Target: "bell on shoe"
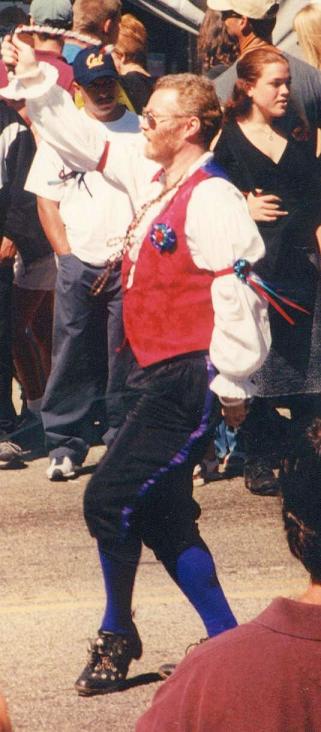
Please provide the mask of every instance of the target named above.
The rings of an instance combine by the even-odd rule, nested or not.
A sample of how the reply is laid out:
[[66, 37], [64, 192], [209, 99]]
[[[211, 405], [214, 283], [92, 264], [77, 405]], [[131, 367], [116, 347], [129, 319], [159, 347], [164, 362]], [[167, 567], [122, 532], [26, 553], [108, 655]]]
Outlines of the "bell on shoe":
[[68, 456], [63, 456], [65, 457], [54, 458], [51, 460], [50, 465], [46, 472], [47, 477], [52, 481], [60, 481], [67, 480], [76, 476], [80, 466], [76, 466]]
[[131, 634], [127, 636], [105, 631], [98, 631], [98, 636], [95, 641], [90, 643], [88, 661], [82, 673], [77, 680], [75, 684], [75, 688], [79, 695], [87, 696], [91, 695], [111, 693], [119, 690], [124, 687], [130, 663], [133, 659], [138, 660], [142, 654], [142, 644], [135, 625], [134, 624]]

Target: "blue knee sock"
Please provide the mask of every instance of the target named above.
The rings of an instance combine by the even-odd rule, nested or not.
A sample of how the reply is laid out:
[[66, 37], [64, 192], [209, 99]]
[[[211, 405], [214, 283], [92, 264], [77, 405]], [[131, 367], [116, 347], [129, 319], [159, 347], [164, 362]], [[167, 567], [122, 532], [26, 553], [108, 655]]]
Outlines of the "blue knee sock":
[[210, 638], [238, 624], [229, 606], [217, 577], [213, 559], [208, 550], [199, 546], [191, 546], [180, 554], [174, 562], [163, 562], [166, 569], [200, 615]]
[[117, 633], [125, 634], [132, 629], [132, 612], [131, 608], [133, 591], [135, 578], [139, 557], [137, 558], [137, 562], [120, 560], [116, 560], [105, 553], [98, 544], [99, 554], [104, 580], [107, 598], [106, 610], [101, 623], [100, 629]]

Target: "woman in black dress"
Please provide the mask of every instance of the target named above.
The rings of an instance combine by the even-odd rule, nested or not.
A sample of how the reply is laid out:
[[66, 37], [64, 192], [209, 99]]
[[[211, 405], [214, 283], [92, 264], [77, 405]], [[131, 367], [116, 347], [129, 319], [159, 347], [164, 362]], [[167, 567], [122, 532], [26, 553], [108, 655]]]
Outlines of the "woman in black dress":
[[314, 156], [303, 125], [288, 131], [286, 113], [289, 101], [290, 76], [287, 60], [275, 49], [256, 49], [246, 54], [238, 63], [238, 80], [235, 85], [232, 98], [226, 105], [224, 127], [215, 149], [215, 158], [225, 169], [231, 180], [247, 197], [250, 213], [256, 221], [266, 247], [266, 255], [256, 267], [256, 272], [276, 290], [304, 307], [310, 314], [284, 307], [295, 321], [293, 326], [271, 307], [270, 314], [272, 345], [269, 356], [255, 378], [260, 398], [255, 400], [243, 429], [246, 440], [248, 457], [245, 469], [245, 484], [253, 493], [274, 494], [278, 489], [267, 456], [278, 452], [275, 437], [280, 444], [277, 416], [270, 424], [271, 405], [290, 407], [292, 420], [306, 423], [315, 414], [321, 415], [321, 308], [319, 262], [319, 250], [321, 215], [321, 180], [319, 164]]

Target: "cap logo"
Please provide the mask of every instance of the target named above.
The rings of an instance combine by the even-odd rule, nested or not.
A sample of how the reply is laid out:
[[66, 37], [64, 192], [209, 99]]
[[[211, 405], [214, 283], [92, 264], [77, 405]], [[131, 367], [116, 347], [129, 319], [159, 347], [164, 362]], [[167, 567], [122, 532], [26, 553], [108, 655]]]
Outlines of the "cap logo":
[[104, 64], [104, 55], [101, 53], [97, 55], [95, 53], [91, 53], [86, 60], [86, 66], [90, 69], [95, 68], [99, 66], [103, 66]]

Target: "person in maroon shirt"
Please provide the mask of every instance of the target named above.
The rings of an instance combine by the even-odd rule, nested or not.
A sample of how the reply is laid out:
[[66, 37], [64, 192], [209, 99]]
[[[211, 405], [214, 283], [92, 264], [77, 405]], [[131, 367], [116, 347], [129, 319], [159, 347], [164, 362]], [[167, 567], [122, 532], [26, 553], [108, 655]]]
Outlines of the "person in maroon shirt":
[[280, 478], [283, 501], [282, 514], [290, 551], [304, 565], [311, 578], [306, 592], [295, 600], [281, 597], [276, 599], [254, 620], [207, 641], [187, 656], [174, 673], [157, 692], [150, 708], [137, 723], [136, 732], [271, 732], [302, 732], [306, 730], [314, 732], [321, 729], [321, 513], [320, 491], [321, 471], [321, 420], [317, 417], [304, 436], [292, 441], [294, 446], [284, 462]]

